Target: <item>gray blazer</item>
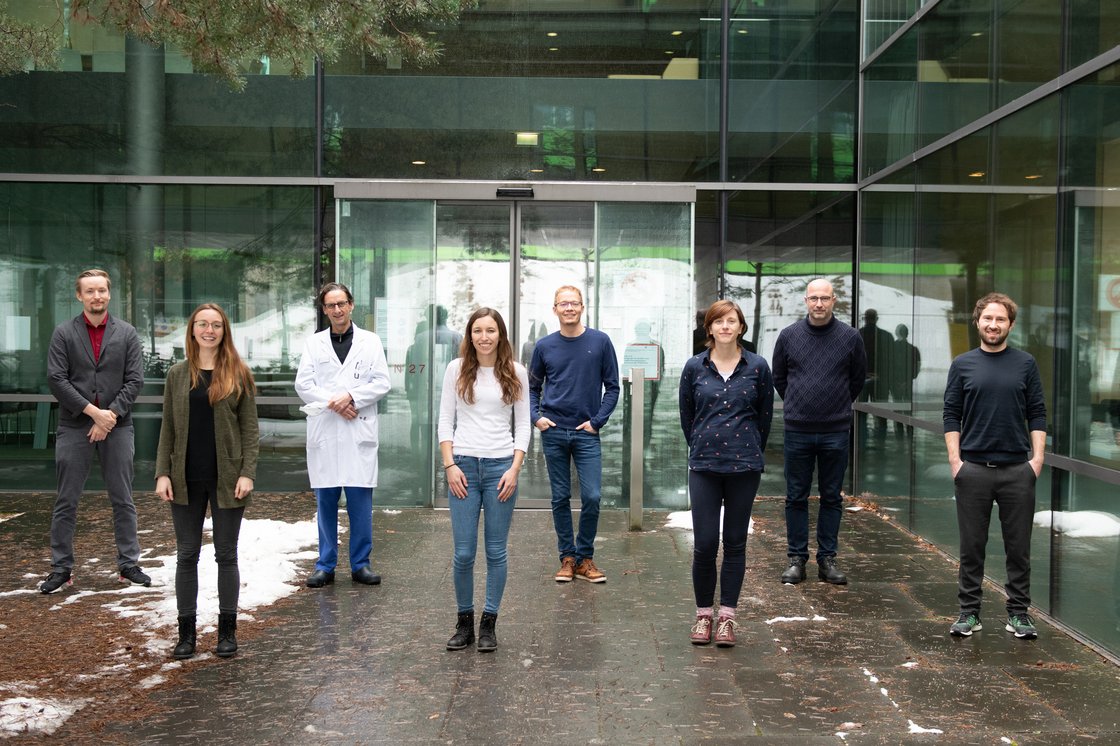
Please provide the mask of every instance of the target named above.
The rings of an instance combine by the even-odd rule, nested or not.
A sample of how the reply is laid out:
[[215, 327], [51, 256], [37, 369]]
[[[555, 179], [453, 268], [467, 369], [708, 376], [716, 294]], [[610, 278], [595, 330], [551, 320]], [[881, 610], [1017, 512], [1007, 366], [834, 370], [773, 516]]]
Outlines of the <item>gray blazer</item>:
[[101, 408], [113, 410], [118, 415], [118, 424], [131, 425], [131, 409], [143, 385], [142, 347], [138, 334], [133, 326], [112, 316], [108, 316], [99, 357], [96, 364], [83, 312], [73, 319], [58, 325], [53, 332], [48, 351], [47, 374], [50, 390], [59, 402], [59, 426], [88, 426], [93, 422], [83, 411], [88, 404], [96, 400]]

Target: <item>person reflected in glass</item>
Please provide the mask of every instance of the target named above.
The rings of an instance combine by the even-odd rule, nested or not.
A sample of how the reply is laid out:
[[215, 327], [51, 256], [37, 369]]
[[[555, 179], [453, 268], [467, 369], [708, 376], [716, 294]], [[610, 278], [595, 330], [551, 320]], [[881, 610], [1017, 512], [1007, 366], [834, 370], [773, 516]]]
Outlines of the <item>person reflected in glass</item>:
[[170, 505], [176, 539], [176, 567], [175, 586], [179, 635], [172, 657], [186, 660], [195, 654], [198, 586], [198, 566], [206, 514], [210, 509], [217, 574], [218, 608], [218, 638], [216, 655], [229, 658], [237, 653], [236, 618], [239, 594], [238, 539], [244, 511], [254, 486], [259, 449], [259, 434], [253, 375], [234, 347], [226, 312], [216, 304], [204, 303], [193, 312], [187, 324], [186, 359], [169, 368], [164, 393], [163, 413], [156, 460], [156, 494]]
[[[889, 384], [891, 376], [894, 340], [889, 332], [878, 327], [878, 312], [870, 307], [864, 314], [864, 325], [858, 330], [862, 339], [867, 361], [867, 377], [859, 399], [864, 402], [871, 401], [886, 402], [889, 397]], [[885, 442], [886, 428], [886, 419], [875, 415], [872, 419], [875, 443], [880, 446]], [[861, 412], [858, 417], [860, 438], [865, 442], [868, 415]]]
[[447, 481], [454, 547], [453, 577], [457, 606], [456, 630], [445, 646], [449, 650], [462, 650], [474, 642], [474, 573], [480, 513], [484, 516], [483, 526], [487, 572], [485, 602], [478, 629], [477, 649], [485, 653], [497, 649], [496, 621], [506, 581], [508, 561], [508, 537], [517, 495], [518, 479], [531, 436], [527, 369], [515, 360], [503, 318], [497, 310], [484, 307], [475, 311], [467, 322], [467, 336], [460, 346], [460, 356], [449, 363], [444, 375], [437, 435]]
[[[680, 423], [689, 448], [688, 479], [694, 534], [692, 575], [697, 617], [689, 635], [693, 645], [735, 646], [736, 611], [744, 577], [747, 539], [752, 509], [764, 467], [764, 456], [772, 420], [774, 391], [770, 368], [765, 359], [738, 344], [747, 326], [740, 306], [729, 300], [713, 302], [705, 314], [705, 325], [708, 331], [708, 350], [687, 360], [681, 375], [679, 393]], [[717, 615], [713, 609], [717, 576], [716, 562], [722, 528], [723, 558], [719, 573], [720, 603]]]
[[413, 344], [406, 351], [405, 390], [410, 408], [410, 445], [413, 456], [427, 468], [432, 440], [433, 423], [438, 421], [438, 411], [430, 412], [429, 381], [436, 383], [440, 382], [448, 364], [458, 353], [464, 337], [447, 326], [448, 312], [443, 305], [430, 305], [425, 318], [418, 323]]
[[[895, 340], [891, 359], [890, 396], [892, 401], [904, 405], [904, 413], [909, 414], [913, 398], [914, 382], [921, 371], [921, 354], [917, 347], [908, 341], [909, 329], [905, 324], [898, 324], [895, 329]], [[913, 427], [908, 425], [904, 429], [901, 422], [895, 422], [896, 436], [905, 433], [908, 437], [912, 437]]]

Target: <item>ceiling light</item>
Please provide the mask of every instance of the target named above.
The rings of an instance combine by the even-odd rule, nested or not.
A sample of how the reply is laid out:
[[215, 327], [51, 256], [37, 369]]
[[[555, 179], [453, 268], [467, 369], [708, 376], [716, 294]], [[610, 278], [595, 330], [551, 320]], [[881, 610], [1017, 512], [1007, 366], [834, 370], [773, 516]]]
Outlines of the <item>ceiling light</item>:
[[518, 146], [534, 146], [538, 145], [539, 139], [539, 133], [534, 131], [515, 132], [515, 144]]
[[987, 174], [983, 171], [975, 171], [968, 174], [969, 177], [974, 178], [982, 178]]
[[543, 173], [545, 169], [541, 168], [534, 168], [529, 170], [530, 173]]
[[970, 35], [973, 37], [978, 37], [983, 36], [983, 32], [975, 32]]
[[413, 165], [426, 165], [426, 161], [422, 160], [414, 160], [410, 162]]
[[548, 37], [553, 37], [553, 38], [558, 36], [558, 32], [547, 32], [546, 35]]
[[594, 172], [597, 173], [602, 173], [606, 171], [606, 169], [602, 167], [596, 167], [591, 169], [593, 173]]
[[669, 55], [673, 55], [674, 53], [674, 51], [670, 50], [665, 50], [665, 54]]
[[548, 51], [552, 52], [559, 51], [559, 48], [557, 47], [550, 47]]
[[1024, 178], [1028, 180], [1034, 180], [1042, 178], [1042, 174], [1031, 174], [1029, 175], [1025, 175]]
[[737, 33], [740, 34], [744, 35], [748, 33], [748, 29], [744, 28], [742, 28], [737, 30]]
[[671, 32], [672, 37], [673, 36], [679, 36], [683, 34], [683, 31], [677, 30]]

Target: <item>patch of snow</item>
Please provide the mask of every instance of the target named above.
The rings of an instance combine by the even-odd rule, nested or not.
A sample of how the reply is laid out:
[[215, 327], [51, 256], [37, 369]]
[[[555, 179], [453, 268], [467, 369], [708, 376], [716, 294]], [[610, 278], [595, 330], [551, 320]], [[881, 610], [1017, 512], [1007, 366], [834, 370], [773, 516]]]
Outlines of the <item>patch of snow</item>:
[[909, 726], [909, 733], [914, 734], [928, 733], [937, 734], [943, 734], [942, 730], [934, 728], [924, 728], [918, 725], [911, 720], [908, 720]]
[[1053, 529], [1054, 532], [1064, 534], [1072, 538], [1099, 537], [1109, 537], [1120, 536], [1120, 518], [1111, 513], [1100, 511], [1040, 511], [1035, 513], [1033, 521], [1036, 526]]
[[69, 702], [48, 699], [44, 700], [25, 697], [17, 697], [0, 702], [0, 734], [51, 734], [56, 730], [72, 715], [84, 706], [86, 700], [77, 700]]

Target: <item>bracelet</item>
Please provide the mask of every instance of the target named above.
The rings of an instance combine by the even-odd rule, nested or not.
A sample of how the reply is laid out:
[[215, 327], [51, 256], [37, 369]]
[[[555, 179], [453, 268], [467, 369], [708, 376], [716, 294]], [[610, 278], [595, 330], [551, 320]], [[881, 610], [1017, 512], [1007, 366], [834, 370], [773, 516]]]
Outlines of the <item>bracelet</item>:
[[451, 464], [444, 465], [443, 467], [445, 470], [451, 468], [451, 467], [456, 465], [455, 463], [451, 463]]

